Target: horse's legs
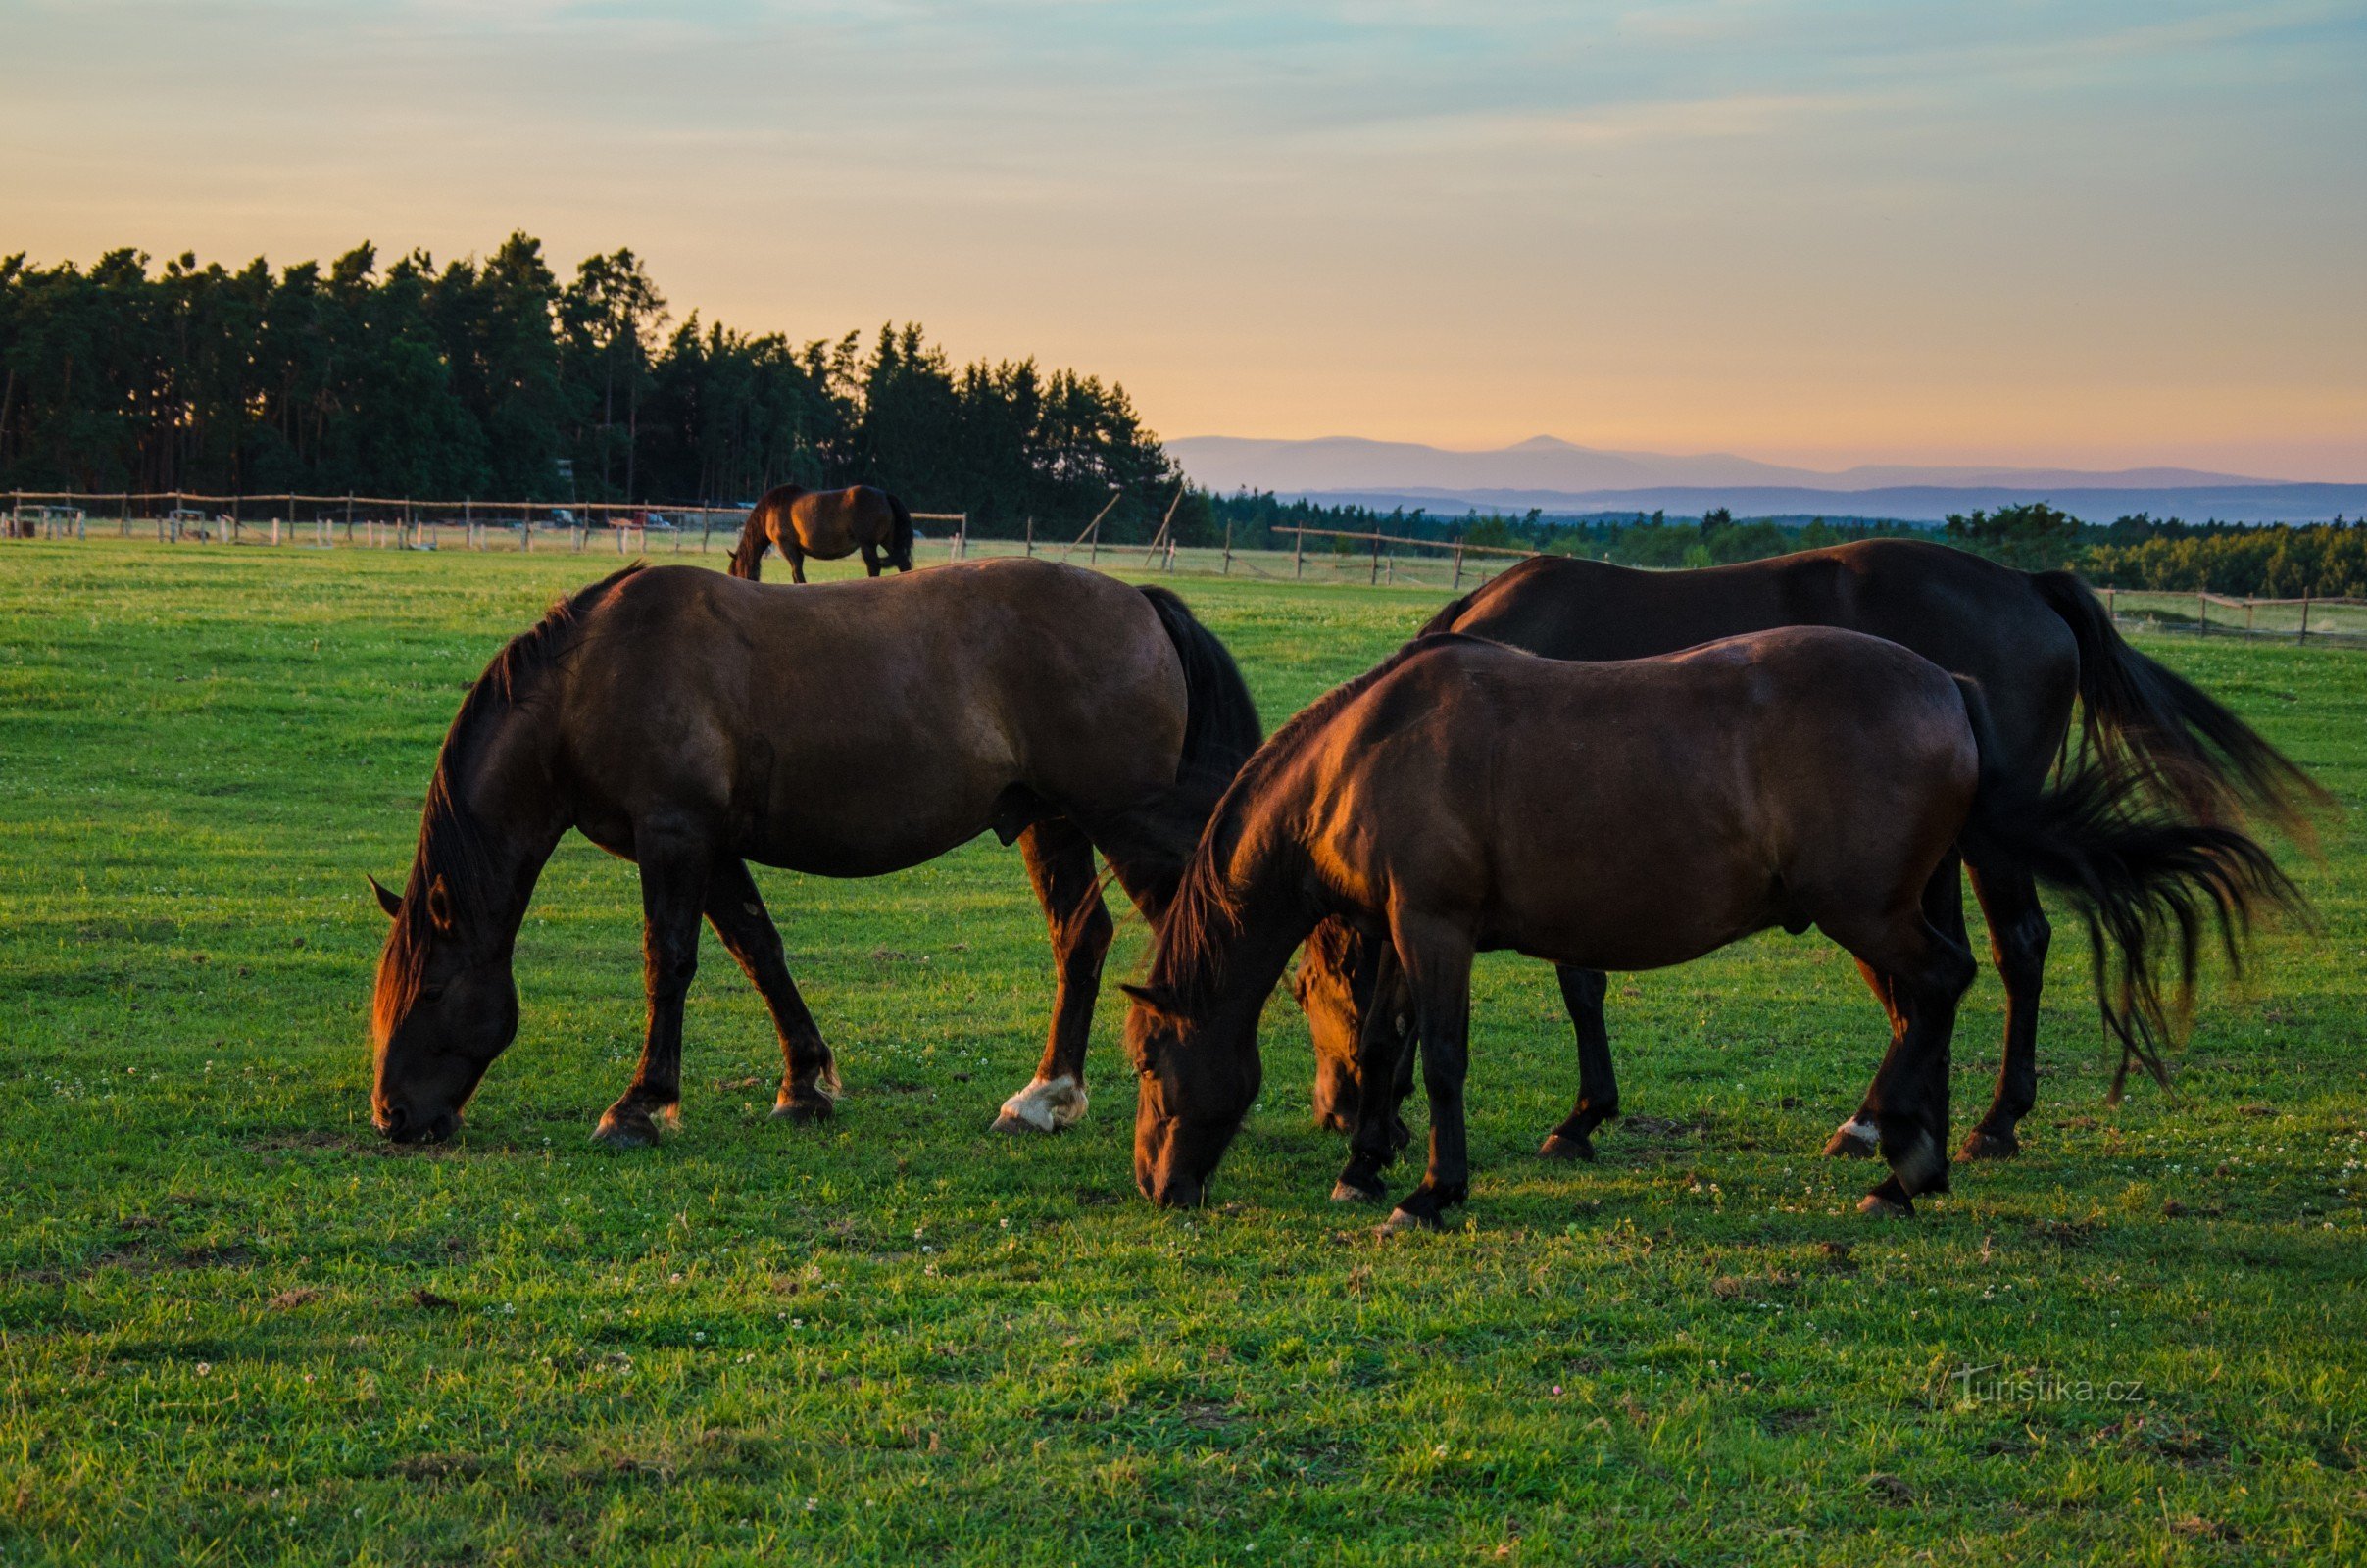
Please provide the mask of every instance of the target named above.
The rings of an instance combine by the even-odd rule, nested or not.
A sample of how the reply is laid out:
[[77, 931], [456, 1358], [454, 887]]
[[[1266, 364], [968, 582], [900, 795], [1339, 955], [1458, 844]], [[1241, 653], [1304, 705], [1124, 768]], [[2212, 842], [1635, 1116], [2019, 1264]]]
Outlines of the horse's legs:
[[678, 1112], [683, 1004], [697, 965], [699, 923], [715, 859], [707, 845], [695, 837], [642, 826], [635, 834], [635, 857], [640, 866], [645, 921], [644, 947], [647, 1015], [644, 1051], [632, 1084], [602, 1117], [593, 1138], [620, 1149], [658, 1143], [658, 1119], [673, 1120]]
[[880, 575], [882, 567], [875, 545], [871, 542], [866, 541], [860, 546], [860, 553], [868, 576], [873, 577]]
[[1045, 1054], [1033, 1079], [1004, 1103], [994, 1128], [1004, 1132], [1053, 1132], [1080, 1118], [1086, 1112], [1085, 1060], [1103, 964], [1114, 928], [1100, 891], [1093, 844], [1073, 822], [1058, 815], [1029, 825], [1017, 839], [1032, 884], [1045, 912], [1058, 969], [1053, 1013]]
[[2050, 927], [2038, 899], [2033, 876], [2026, 866], [1969, 866], [1991, 934], [1992, 953], [2006, 993], [2004, 1036], [1998, 1081], [1991, 1107], [1968, 1136], [1961, 1153], [1967, 1159], [2008, 1157], [2020, 1152], [2016, 1126], [2034, 1108], [2037, 1081], [2036, 1043]]
[[[1959, 879], [1960, 861], [1952, 849], [1937, 867], [1922, 893], [1923, 917], [1957, 947], [1969, 951]], [[1873, 1113], [1873, 1090], [1871, 1084], [1857, 1110], [1836, 1130], [1823, 1151], [1828, 1157], [1875, 1157], [1879, 1151], [1879, 1133]], [[1895, 1037], [1901, 1024], [1884, 980], [1873, 970], [1859, 964], [1868, 984], [1893, 1019]]]
[[1865, 1111], [1877, 1129], [1880, 1152], [1892, 1170], [1860, 1204], [1865, 1213], [1910, 1214], [1915, 1194], [1948, 1191], [1948, 1051], [1957, 1004], [1976, 970], [1968, 948], [1952, 940], [1916, 907], [1886, 923], [1888, 928], [1831, 931], [1857, 959], [1893, 1019], [1894, 1039], [1868, 1095]]
[[719, 864], [710, 882], [705, 912], [715, 933], [764, 1000], [780, 1040], [785, 1065], [772, 1115], [800, 1121], [828, 1117], [840, 1093], [840, 1081], [831, 1054], [787, 967], [781, 938], [744, 862], [732, 858]]
[[1580, 1094], [1571, 1113], [1545, 1140], [1539, 1152], [1549, 1158], [1594, 1160], [1591, 1132], [1603, 1122], [1619, 1115], [1615, 1070], [1610, 1055], [1604, 1015], [1607, 976], [1601, 971], [1558, 964], [1556, 973], [1566, 1007], [1575, 1027], [1580, 1074]]
[[1444, 1209], [1466, 1200], [1469, 1175], [1463, 1095], [1466, 1070], [1470, 977], [1473, 948], [1469, 934], [1443, 920], [1399, 912], [1393, 915], [1393, 937], [1412, 993], [1425, 1088], [1430, 1105], [1429, 1164], [1420, 1185], [1397, 1204], [1387, 1223], [1387, 1228], [1437, 1227]]
[[780, 551], [788, 560], [791, 567], [793, 583], [803, 584], [807, 582], [805, 571], [805, 553], [792, 539], [782, 539], [776, 543]]
[[1400, 1031], [1396, 1021], [1400, 1009], [1395, 997], [1404, 982], [1393, 944], [1378, 940], [1372, 984], [1360, 1019], [1356, 1054], [1356, 1106], [1350, 1129], [1351, 1156], [1331, 1195], [1335, 1201], [1375, 1200], [1386, 1196], [1380, 1173], [1392, 1165], [1405, 1139], [1397, 1135], [1404, 1125], [1398, 1114], [1405, 1092], [1399, 1082], [1402, 1064], [1411, 1050], [1413, 1031]]

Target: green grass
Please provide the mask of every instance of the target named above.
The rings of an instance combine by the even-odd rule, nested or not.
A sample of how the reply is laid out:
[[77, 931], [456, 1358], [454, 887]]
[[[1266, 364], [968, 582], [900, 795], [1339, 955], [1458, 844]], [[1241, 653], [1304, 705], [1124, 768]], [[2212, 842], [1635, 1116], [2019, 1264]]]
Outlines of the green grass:
[[[658, 1151], [615, 1156], [585, 1143], [638, 1051], [637, 890], [631, 868], [573, 842], [554, 860], [518, 945], [524, 1024], [452, 1147], [396, 1152], [367, 1127], [366, 995], [383, 926], [361, 878], [403, 869], [433, 750], [461, 692], [501, 639], [607, 562], [121, 544], [0, 546], [0, 1562], [1167, 1561], [2339, 1561], [2367, 1551], [2363, 1003], [2367, 654], [2164, 640], [2150, 647], [2233, 702], [2355, 808], [2303, 872], [2325, 929], [2269, 934], [2244, 986], [2214, 980], [2171, 1095], [2144, 1086], [2114, 1111], [2075, 932], [2060, 933], [2026, 1156], [1973, 1168], [1907, 1225], [1854, 1215], [1870, 1168], [1814, 1157], [1878, 1059], [1883, 1023], [1844, 956], [1814, 938], [1762, 938], [1694, 966], [1614, 982], [1612, 1023], [1630, 1111], [1592, 1169], [1546, 1167], [1529, 1152], [1575, 1087], [1567, 1028], [1544, 966], [1495, 957], [1480, 966], [1472, 1094], [1477, 1180], [1464, 1230], [1382, 1241], [1324, 1198], [1342, 1152], [1308, 1123], [1306, 1027], [1282, 1000], [1267, 1014], [1268, 1090], [1200, 1214], [1154, 1212], [1130, 1185], [1131, 1086], [1105, 997], [1089, 1120], [1055, 1141], [1007, 1141], [985, 1131], [1041, 1048], [1050, 961], [1016, 856], [987, 841], [905, 875], [850, 884], [759, 872], [850, 1088], [838, 1120], [816, 1130], [767, 1120], [779, 1061], [760, 1004], [710, 938], [691, 1004], [682, 1130]], [[1183, 579], [1182, 591], [1242, 657], [1271, 723], [1395, 645], [1439, 594]], [[1985, 974], [1959, 1032], [1958, 1126], [1987, 1099], [2000, 996]], [[1969, 1365], [2041, 1385], [1997, 1391], [1956, 1378]], [[1132, 972], [1143, 933], [1127, 923], [1110, 972]]]

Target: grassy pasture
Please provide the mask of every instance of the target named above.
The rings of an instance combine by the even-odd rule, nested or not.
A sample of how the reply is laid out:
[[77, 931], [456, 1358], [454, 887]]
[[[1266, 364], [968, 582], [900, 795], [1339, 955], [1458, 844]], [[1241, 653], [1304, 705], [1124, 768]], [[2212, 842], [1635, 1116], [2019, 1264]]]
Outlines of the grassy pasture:
[[[523, 1028], [449, 1148], [392, 1151], [365, 1121], [367, 982], [383, 925], [360, 878], [404, 867], [432, 753], [465, 684], [552, 597], [611, 564], [590, 559], [168, 547], [101, 540], [0, 548], [0, 1562], [1165, 1561], [2357, 1561], [2367, 1518], [2365, 1216], [2367, 653], [2177, 640], [2147, 645], [2233, 702], [2353, 808], [2303, 872], [2325, 929], [2268, 934], [2243, 986], [2215, 977], [2170, 1096], [2145, 1085], [2112, 1111], [2076, 932], [2060, 931], [2028, 1154], [1970, 1168], [1911, 1225], [1854, 1216], [1871, 1168], [1814, 1157], [1878, 1058], [1884, 1026], [1845, 957], [1814, 938], [1764, 937], [1693, 967], [1614, 982], [1612, 1026], [1630, 1109], [1592, 1169], [1545, 1167], [1528, 1152], [1575, 1088], [1566, 1025], [1543, 966], [1491, 957], [1476, 979], [1473, 1201], [1464, 1230], [1382, 1241], [1324, 1198], [1341, 1152], [1308, 1124], [1306, 1028], [1282, 1000], [1267, 1014], [1267, 1093], [1200, 1214], [1153, 1212], [1130, 1186], [1131, 1088], [1106, 996], [1087, 1123], [1054, 1141], [1004, 1141], [985, 1128], [1040, 1049], [1050, 963], [1017, 858], [988, 840], [910, 874], [852, 884], [759, 872], [851, 1093], [825, 1129], [767, 1120], [778, 1061], [760, 1004], [710, 936], [690, 1007], [682, 1130], [659, 1151], [614, 1156], [584, 1142], [638, 1050], [638, 903], [632, 870], [574, 841], [553, 862], [519, 943]], [[1240, 656], [1271, 723], [1391, 648], [1440, 601], [1438, 592], [1185, 579], [1178, 586]], [[1985, 973], [1958, 1035], [1958, 1127], [1987, 1099], [2000, 997]], [[1129, 923], [1110, 967], [1131, 973], [1143, 936]]]

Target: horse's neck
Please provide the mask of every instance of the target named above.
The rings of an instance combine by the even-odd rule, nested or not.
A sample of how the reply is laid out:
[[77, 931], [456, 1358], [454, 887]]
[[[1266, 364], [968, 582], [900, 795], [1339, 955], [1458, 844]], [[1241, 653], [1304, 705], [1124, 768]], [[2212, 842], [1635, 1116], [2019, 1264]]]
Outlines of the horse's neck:
[[453, 802], [452, 820], [443, 830], [466, 835], [473, 852], [464, 857], [437, 855], [422, 845], [422, 859], [444, 865], [465, 864], [474, 886], [452, 891], [483, 920], [477, 940], [505, 948], [520, 926], [538, 875], [572, 820], [571, 807], [555, 781], [550, 708], [544, 705], [514, 707], [489, 721], [490, 730], [473, 746], [461, 775], [446, 781]]
[[1244, 1010], [1254, 1017], [1278, 984], [1293, 953], [1307, 940], [1320, 916], [1305, 889], [1305, 850], [1294, 840], [1260, 834], [1257, 849], [1237, 854], [1228, 878], [1237, 913], [1226, 935], [1208, 956], [1215, 972], [1205, 977], [1213, 1009]]

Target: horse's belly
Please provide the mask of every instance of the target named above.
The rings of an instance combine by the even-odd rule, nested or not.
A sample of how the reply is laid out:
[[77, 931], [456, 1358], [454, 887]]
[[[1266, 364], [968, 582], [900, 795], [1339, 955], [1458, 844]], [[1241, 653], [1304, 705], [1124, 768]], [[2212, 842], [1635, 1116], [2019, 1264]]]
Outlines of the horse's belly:
[[953, 809], [916, 808], [913, 803], [883, 795], [849, 810], [813, 809], [777, 815], [755, 826], [740, 850], [742, 857], [769, 866], [832, 877], [867, 877], [907, 869], [943, 856], [986, 831], [990, 824], [990, 803], [964, 803]]
[[1761, 901], [1663, 899], [1631, 895], [1543, 908], [1498, 910], [1490, 920], [1484, 946], [1509, 949], [1555, 963], [1621, 972], [1664, 967], [1692, 961], [1776, 922]]

